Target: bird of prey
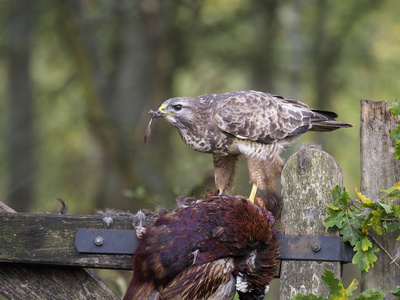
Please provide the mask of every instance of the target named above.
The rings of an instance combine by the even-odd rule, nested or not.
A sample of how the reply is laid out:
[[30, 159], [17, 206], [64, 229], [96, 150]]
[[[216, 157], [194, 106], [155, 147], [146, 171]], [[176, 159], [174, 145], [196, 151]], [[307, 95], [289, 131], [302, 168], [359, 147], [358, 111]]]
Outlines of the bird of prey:
[[267, 197], [279, 197], [276, 188], [276, 184], [284, 164], [279, 154], [286, 147], [294, 143], [299, 136], [308, 131], [332, 131], [344, 127], [352, 127], [351, 124], [335, 121], [338, 115], [333, 112], [311, 109], [302, 102], [267, 93], [250, 90], [245, 90], [219, 94], [207, 94], [192, 98], [188, 97], [179, 97], [166, 100], [156, 112], [150, 111], [152, 115], [145, 138], [150, 134], [150, 125], [153, 118], [162, 117], [177, 129], [183, 141], [191, 148], [200, 152], [213, 154], [215, 183], [219, 194], [228, 194], [232, 188], [236, 165], [239, 155], [243, 155], [246, 159], [250, 177], [253, 187], [249, 198], [252, 202], [258, 188], [266, 190]]
[[209, 299], [232, 300], [236, 291], [242, 300], [263, 300], [269, 284], [275, 274], [279, 256], [278, 243], [274, 226], [274, 217], [267, 209], [263, 201], [257, 196], [255, 205], [240, 196], [209, 195], [203, 200], [195, 200], [193, 204], [176, 210], [161, 217], [151, 226], [146, 228], [145, 232], [134, 254], [133, 276], [123, 300], [171, 299], [192, 300]]

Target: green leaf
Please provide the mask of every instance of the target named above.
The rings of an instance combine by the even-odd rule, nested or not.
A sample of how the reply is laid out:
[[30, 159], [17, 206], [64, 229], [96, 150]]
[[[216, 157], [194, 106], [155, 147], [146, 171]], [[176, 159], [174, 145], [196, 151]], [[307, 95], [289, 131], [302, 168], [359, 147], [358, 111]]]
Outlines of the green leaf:
[[[400, 137], [400, 128], [398, 127], [396, 128], [392, 130], [391, 129], [390, 135], [391, 133], [391, 137], [395, 142], [396, 143], [397, 143]], [[396, 123], [400, 125], [400, 122], [399, 121]]]
[[359, 223], [357, 218], [351, 218], [347, 217], [343, 223], [341, 228], [340, 229], [340, 233], [343, 237], [343, 241], [349, 241], [352, 246], [355, 246], [356, 243], [363, 238], [364, 235], [362, 233], [360, 227], [361, 224]]
[[394, 200], [399, 197], [400, 197], [400, 183], [396, 183], [394, 186], [382, 191], [383, 192], [387, 194], [384, 198], [387, 198], [393, 201]]
[[384, 234], [381, 226], [382, 214], [380, 210], [372, 210], [370, 214], [371, 216], [369, 225], [371, 226], [373, 230], [374, 230], [380, 235]]
[[394, 296], [399, 296], [400, 298], [400, 286], [396, 286], [396, 288], [395, 289], [390, 291]]
[[396, 129], [391, 130], [390, 135], [391, 133], [391, 138], [395, 141], [395, 145], [397, 145], [399, 140], [400, 140], [400, 129], [399, 127]]
[[327, 300], [329, 299], [320, 296], [316, 296], [316, 295], [311, 293], [307, 295], [301, 294], [303, 293], [299, 293], [296, 295], [291, 297], [293, 298], [290, 299], [295, 300]]
[[372, 244], [370, 240], [366, 237], [364, 237], [361, 241], [361, 245], [362, 251], [367, 251], [368, 249], [368, 248], [372, 247]]
[[367, 290], [360, 294], [355, 300], [381, 300], [385, 298], [385, 294], [384, 294], [379, 291]]
[[396, 231], [394, 230], [400, 229], [400, 223], [398, 220], [397, 222], [393, 221], [389, 223], [386, 228], [386, 233], [390, 233]]
[[378, 247], [377, 249], [372, 247], [372, 242], [367, 248], [367, 250], [363, 251], [363, 245], [365, 250], [365, 245], [369, 245], [367, 241], [364, 240], [369, 238], [365, 237], [364, 238], [364, 239], [360, 241], [357, 242], [354, 248], [353, 248], [356, 253], [353, 258], [352, 263], [354, 264], [358, 264], [361, 271], [366, 271], [367, 273], [370, 268], [370, 267], [374, 267], [374, 262], [376, 262], [377, 258], [375, 254], [373, 253], [379, 251]]
[[334, 203], [327, 203], [326, 205], [331, 209], [335, 211], [338, 210], [342, 209], [342, 208]]
[[348, 287], [347, 286], [346, 293], [346, 297], [348, 297], [352, 296], [354, 291], [357, 289], [359, 281], [358, 279], [354, 279]]
[[[391, 133], [390, 132], [392, 138], [395, 142], [394, 152], [394, 156], [396, 159], [400, 159], [400, 126], [395, 129], [392, 130]], [[391, 107], [389, 107], [389, 109], [392, 115], [399, 115], [400, 113], [400, 106], [399, 101], [394, 101], [396, 102], [393, 102]], [[400, 121], [396, 122], [400, 125]]]
[[390, 205], [380, 202], [376, 203], [383, 208], [387, 214], [389, 214], [393, 212], [392, 207], [392, 205]]
[[347, 190], [343, 189], [338, 185], [337, 185], [333, 188], [332, 193], [333, 197], [335, 200], [335, 204], [338, 205], [347, 207], [349, 202], [351, 199]]
[[389, 108], [390, 113], [393, 115], [400, 115], [400, 101], [394, 101], [390, 107]]
[[369, 203], [363, 203], [361, 204], [362, 208], [376, 209], [377, 205], [377, 203], [373, 202]]
[[344, 211], [329, 211], [328, 209], [328, 213], [331, 215], [324, 220], [325, 224], [326, 229], [327, 228], [331, 227], [336, 226], [339, 228], [343, 227], [342, 226], [342, 224], [345, 220], [345, 217], [346, 215]]
[[322, 280], [327, 283], [330, 289], [332, 297], [333, 296], [341, 296], [341, 290], [343, 289], [343, 285], [341, 283], [340, 285], [339, 279], [335, 278], [335, 277], [332, 271], [328, 269], [326, 269], [324, 273], [321, 277]]
[[350, 201], [352, 200], [350, 196], [349, 195], [348, 191], [344, 189], [342, 194], [341, 195], [338, 199], [340, 204], [341, 204], [346, 207], [348, 207]]
[[[394, 150], [394, 154], [393, 152], [394, 157], [398, 160], [400, 160], [400, 142], [396, 142], [395, 145]], [[398, 140], [400, 137], [400, 131], [397, 138]]]
[[342, 188], [338, 185], [337, 185], [333, 188], [332, 193], [332, 195], [334, 199], [339, 199], [342, 193]]

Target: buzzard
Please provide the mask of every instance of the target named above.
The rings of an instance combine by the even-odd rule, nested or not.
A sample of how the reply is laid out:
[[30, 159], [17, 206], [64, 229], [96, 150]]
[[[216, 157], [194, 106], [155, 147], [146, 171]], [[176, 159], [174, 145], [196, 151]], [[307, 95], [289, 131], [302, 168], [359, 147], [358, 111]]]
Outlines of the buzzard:
[[183, 141], [193, 150], [213, 154], [215, 183], [219, 194], [228, 194], [233, 185], [235, 168], [239, 155], [243, 155], [246, 159], [250, 177], [253, 187], [249, 199], [253, 201], [258, 188], [266, 190], [267, 196], [275, 198], [278, 194], [276, 190], [276, 184], [284, 164], [279, 154], [284, 149], [295, 142], [300, 135], [308, 131], [332, 131], [344, 127], [352, 127], [351, 124], [335, 121], [338, 115], [333, 112], [311, 109], [302, 102], [267, 93], [250, 90], [244, 90], [218, 94], [208, 94], [195, 97], [177, 97], [166, 100], [156, 112], [150, 111], [152, 115], [145, 138], [149, 137], [151, 121], [155, 118], [162, 117], [177, 129]]

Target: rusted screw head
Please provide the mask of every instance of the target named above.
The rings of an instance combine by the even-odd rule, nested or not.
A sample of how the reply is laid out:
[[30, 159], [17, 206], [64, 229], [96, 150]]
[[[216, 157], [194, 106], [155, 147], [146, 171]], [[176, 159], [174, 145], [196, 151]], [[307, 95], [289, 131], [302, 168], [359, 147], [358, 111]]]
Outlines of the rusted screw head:
[[102, 245], [104, 241], [102, 237], [100, 236], [99, 236], [95, 238], [94, 242], [97, 246], [101, 246]]
[[314, 252], [317, 252], [321, 250], [321, 248], [320, 244], [316, 243], [313, 243], [311, 247]]

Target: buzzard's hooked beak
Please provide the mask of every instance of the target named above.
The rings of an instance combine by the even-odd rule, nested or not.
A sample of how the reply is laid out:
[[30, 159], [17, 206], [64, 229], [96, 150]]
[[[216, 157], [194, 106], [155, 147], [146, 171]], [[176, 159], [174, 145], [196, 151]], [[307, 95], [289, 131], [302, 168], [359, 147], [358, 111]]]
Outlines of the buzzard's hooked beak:
[[158, 108], [157, 112], [158, 116], [163, 117], [165, 115], [169, 115], [173, 116], [176, 114], [170, 113], [165, 111], [165, 107], [166, 106], [162, 105]]

